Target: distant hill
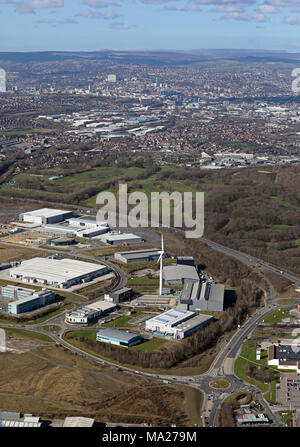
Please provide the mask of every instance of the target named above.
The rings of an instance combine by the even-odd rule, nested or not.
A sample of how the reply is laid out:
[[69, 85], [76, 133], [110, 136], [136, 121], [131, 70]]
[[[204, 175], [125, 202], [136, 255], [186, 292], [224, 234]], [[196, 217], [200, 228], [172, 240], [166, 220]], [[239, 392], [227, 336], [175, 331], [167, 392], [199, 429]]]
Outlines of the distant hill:
[[291, 53], [276, 51], [250, 50], [227, 50], [218, 49], [214, 50], [169, 51], [133, 51], [129, 52], [123, 51], [113, 51], [107, 50], [87, 52], [70, 52], [54, 51], [32, 52], [0, 52], [0, 64], [3, 66], [11, 66], [15, 64], [31, 64], [67, 61], [90, 61], [94, 60], [99, 61], [117, 62], [126, 64], [131, 63], [136, 63], [161, 66], [168, 65], [188, 65], [198, 63], [210, 62], [223, 60], [235, 62], [260, 63], [262, 62], [291, 64], [300, 62], [300, 53]]

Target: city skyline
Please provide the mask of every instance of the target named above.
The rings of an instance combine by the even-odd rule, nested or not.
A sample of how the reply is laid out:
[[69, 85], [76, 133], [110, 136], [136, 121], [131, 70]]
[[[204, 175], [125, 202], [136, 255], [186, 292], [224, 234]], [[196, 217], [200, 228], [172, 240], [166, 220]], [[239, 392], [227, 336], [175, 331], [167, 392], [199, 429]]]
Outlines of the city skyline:
[[298, 0], [135, 0], [102, 1], [98, 0], [11, 0], [0, 0], [1, 25], [0, 38], [0, 51], [75, 51], [112, 50], [128, 51], [143, 50], [189, 50], [199, 48], [249, 49], [299, 51], [300, 46], [297, 42], [300, 24], [300, 6]]

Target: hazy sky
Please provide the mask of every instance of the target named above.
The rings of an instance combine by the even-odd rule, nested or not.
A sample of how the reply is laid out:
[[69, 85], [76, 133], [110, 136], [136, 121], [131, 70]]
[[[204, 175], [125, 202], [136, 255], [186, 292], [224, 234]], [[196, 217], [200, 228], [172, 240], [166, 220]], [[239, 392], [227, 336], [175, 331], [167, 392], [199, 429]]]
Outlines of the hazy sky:
[[0, 0], [0, 51], [63, 50], [99, 50], [103, 49], [132, 50], [222, 48], [271, 49], [300, 51], [300, 0], [102, 0]]

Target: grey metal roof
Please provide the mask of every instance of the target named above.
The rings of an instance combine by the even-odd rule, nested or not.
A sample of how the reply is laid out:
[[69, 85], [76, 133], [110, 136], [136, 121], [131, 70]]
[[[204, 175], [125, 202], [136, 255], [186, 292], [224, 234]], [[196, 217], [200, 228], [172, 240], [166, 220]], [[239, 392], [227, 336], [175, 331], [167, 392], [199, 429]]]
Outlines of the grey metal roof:
[[175, 280], [179, 280], [183, 281], [184, 279], [188, 279], [199, 280], [199, 276], [195, 267], [193, 266], [180, 264], [178, 265], [174, 265], [164, 266], [163, 271], [164, 277], [166, 281]]
[[111, 295], [119, 295], [126, 292], [131, 291], [133, 290], [130, 288], [124, 287], [122, 288], [112, 292]]
[[275, 350], [275, 354], [274, 358], [277, 359], [281, 360], [281, 361], [286, 359], [288, 361], [300, 361], [300, 351], [296, 352], [295, 346], [289, 345], [280, 345], [278, 346], [274, 346]]
[[112, 328], [100, 328], [97, 334], [104, 336], [113, 338], [128, 342], [134, 338], [137, 337], [139, 337], [139, 335], [133, 333], [127, 332]]

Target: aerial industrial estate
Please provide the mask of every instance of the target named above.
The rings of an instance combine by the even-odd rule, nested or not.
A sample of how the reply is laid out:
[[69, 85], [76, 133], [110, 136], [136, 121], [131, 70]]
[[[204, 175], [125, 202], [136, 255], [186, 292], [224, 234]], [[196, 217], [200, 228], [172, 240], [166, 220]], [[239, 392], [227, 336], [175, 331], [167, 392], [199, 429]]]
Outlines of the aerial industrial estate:
[[[300, 176], [300, 119], [299, 94], [292, 90], [291, 68], [300, 63], [299, 53], [248, 50], [201, 50], [158, 52], [84, 52], [0, 53], [5, 73], [0, 88], [0, 427], [181, 427], [300, 427], [300, 240], [299, 232]], [[99, 192], [120, 201], [120, 184], [138, 199], [157, 193], [159, 217], [170, 207], [170, 221], [154, 225], [149, 208], [145, 215], [128, 201], [126, 213], [141, 225], [120, 224], [120, 203], [115, 207], [115, 221], [99, 215]], [[185, 193], [191, 194], [193, 208], [197, 192], [204, 192], [204, 235], [189, 238]], [[171, 193], [181, 194], [184, 220], [176, 226], [178, 206]], [[85, 2], [91, 9], [96, 4], [98, 21], [107, 2]], [[143, 2], [161, 9], [166, 2]], [[174, 16], [182, 10], [179, 6], [172, 9]], [[32, 11], [23, 1], [26, 12]]]

